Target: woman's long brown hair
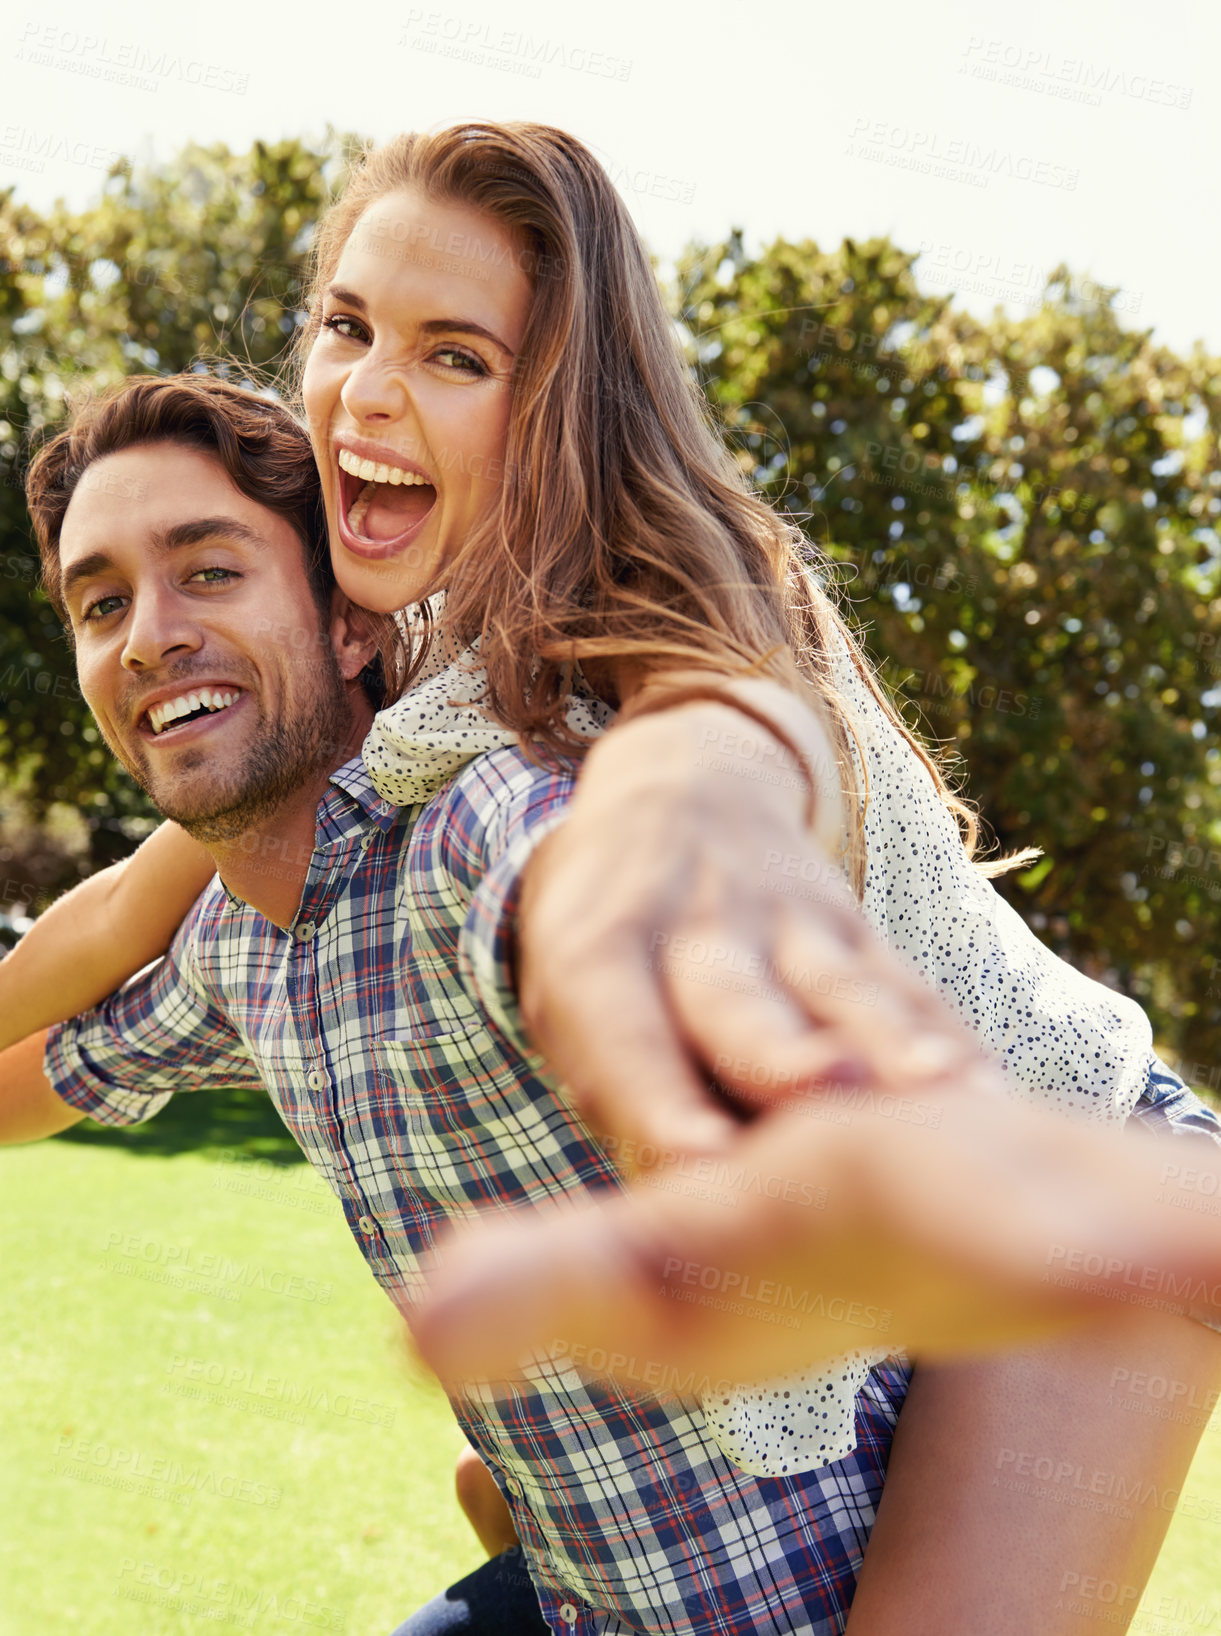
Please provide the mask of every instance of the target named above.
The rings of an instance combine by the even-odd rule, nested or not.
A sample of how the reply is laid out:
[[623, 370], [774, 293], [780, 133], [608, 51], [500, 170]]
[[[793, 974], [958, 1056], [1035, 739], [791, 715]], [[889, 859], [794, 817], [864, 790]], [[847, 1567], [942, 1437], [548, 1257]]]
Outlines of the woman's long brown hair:
[[579, 141], [558, 129], [527, 123], [468, 123], [430, 134], [408, 133], [366, 153], [315, 233], [308, 325], [299, 333], [297, 363], [301, 364], [320, 326], [321, 295], [359, 218], [378, 198], [405, 189], [486, 212], [507, 230], [534, 293], [513, 384], [502, 504], [447, 566], [441, 624], [426, 609], [408, 682], [441, 632], [457, 652], [477, 640], [487, 680], [486, 707], [531, 750], [571, 757], [589, 746], [566, 728], [563, 714], [580, 664], [630, 657], [643, 670], [672, 667], [771, 676], [822, 709], [861, 818], [850, 850], [858, 891], [863, 883], [863, 793], [854, 771], [852, 715], [832, 680], [832, 656], [845, 645], [866, 684], [922, 762], [960, 825], [968, 856], [978, 844], [978, 821], [892, 706], [852, 633], [815, 578], [819, 555], [800, 532], [750, 491], [718, 432], [685, 359], [640, 238], [605, 170]]

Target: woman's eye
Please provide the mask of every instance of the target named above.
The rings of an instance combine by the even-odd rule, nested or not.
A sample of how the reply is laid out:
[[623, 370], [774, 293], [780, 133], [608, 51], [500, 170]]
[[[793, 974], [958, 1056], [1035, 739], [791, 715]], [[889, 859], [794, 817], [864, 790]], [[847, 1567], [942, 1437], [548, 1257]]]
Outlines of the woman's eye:
[[99, 598], [85, 607], [81, 616], [83, 621], [97, 621], [103, 619], [117, 610], [124, 600], [121, 596], [116, 595]]
[[323, 319], [323, 327], [346, 339], [361, 340], [369, 340], [369, 335], [366, 326], [356, 319], [342, 314], [335, 314]]
[[442, 362], [447, 369], [475, 374], [481, 376], [485, 376], [490, 373], [480, 357], [460, 348], [446, 347], [437, 350], [432, 354], [434, 361]]

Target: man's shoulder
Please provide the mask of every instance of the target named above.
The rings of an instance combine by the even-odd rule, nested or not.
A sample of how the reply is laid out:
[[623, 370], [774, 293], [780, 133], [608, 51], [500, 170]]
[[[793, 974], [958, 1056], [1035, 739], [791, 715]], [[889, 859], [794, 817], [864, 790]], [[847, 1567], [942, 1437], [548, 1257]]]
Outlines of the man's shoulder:
[[488, 799], [499, 800], [540, 791], [564, 793], [574, 785], [579, 768], [574, 761], [560, 762], [554, 758], [544, 758], [542, 750], [535, 750], [533, 757], [519, 744], [514, 743], [485, 751], [473, 758], [451, 780], [469, 800], [483, 793]]
[[540, 765], [515, 744], [485, 751], [467, 762], [424, 806], [409, 843], [414, 870], [439, 868], [462, 877], [472, 888], [514, 837], [532, 830], [543, 819], [568, 803], [575, 786], [576, 766]]
[[425, 831], [440, 823], [460, 822], [465, 828], [497, 831], [539, 810], [565, 804], [573, 793], [579, 769], [575, 763], [532, 759], [521, 746], [514, 744], [485, 751], [467, 762], [426, 804], [422, 817]]

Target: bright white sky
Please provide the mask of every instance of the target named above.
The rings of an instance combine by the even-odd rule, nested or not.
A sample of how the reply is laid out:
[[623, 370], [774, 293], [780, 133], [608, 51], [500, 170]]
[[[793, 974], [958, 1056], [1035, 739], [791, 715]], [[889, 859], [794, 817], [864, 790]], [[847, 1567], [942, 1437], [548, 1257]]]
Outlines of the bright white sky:
[[885, 232], [904, 248], [923, 249], [922, 282], [956, 290], [975, 311], [1036, 301], [1044, 273], [1063, 258], [1078, 273], [1123, 288], [1125, 320], [1183, 349], [1199, 338], [1220, 354], [1221, 108], [1214, 89], [1221, 58], [1221, 9], [1214, 0], [1027, 0], [1021, 7], [978, 0], [872, 0], [863, 7], [795, 0], [783, 5], [716, 0], [697, 6], [626, 0], [589, 14], [566, 0], [463, 0], [300, 7], [222, 0], [175, 9], [137, 0], [14, 0], [0, 29], [0, 181], [39, 205], [61, 194], [80, 204], [96, 192], [111, 153], [166, 157], [188, 139], [245, 147], [254, 139], [321, 135], [327, 123], [379, 137], [470, 117], [530, 118], [572, 129], [608, 162], [653, 251], [668, 260], [692, 237], [719, 238], [738, 223], [752, 245], [778, 233], [832, 244]]

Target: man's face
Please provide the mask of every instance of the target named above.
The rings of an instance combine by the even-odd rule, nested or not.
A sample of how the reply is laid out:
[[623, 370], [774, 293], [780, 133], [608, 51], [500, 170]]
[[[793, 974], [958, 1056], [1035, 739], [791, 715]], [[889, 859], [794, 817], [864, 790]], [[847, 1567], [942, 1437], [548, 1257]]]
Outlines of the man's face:
[[231, 839], [279, 808], [321, 768], [336, 765], [353, 729], [352, 709], [326, 626], [310, 593], [301, 541], [287, 520], [240, 494], [217, 461], [202, 452], [165, 442], [124, 450], [93, 463], [80, 482], [64, 518], [60, 543], [63, 595], [72, 622], [81, 690], [109, 747], [160, 809], [205, 842]]

